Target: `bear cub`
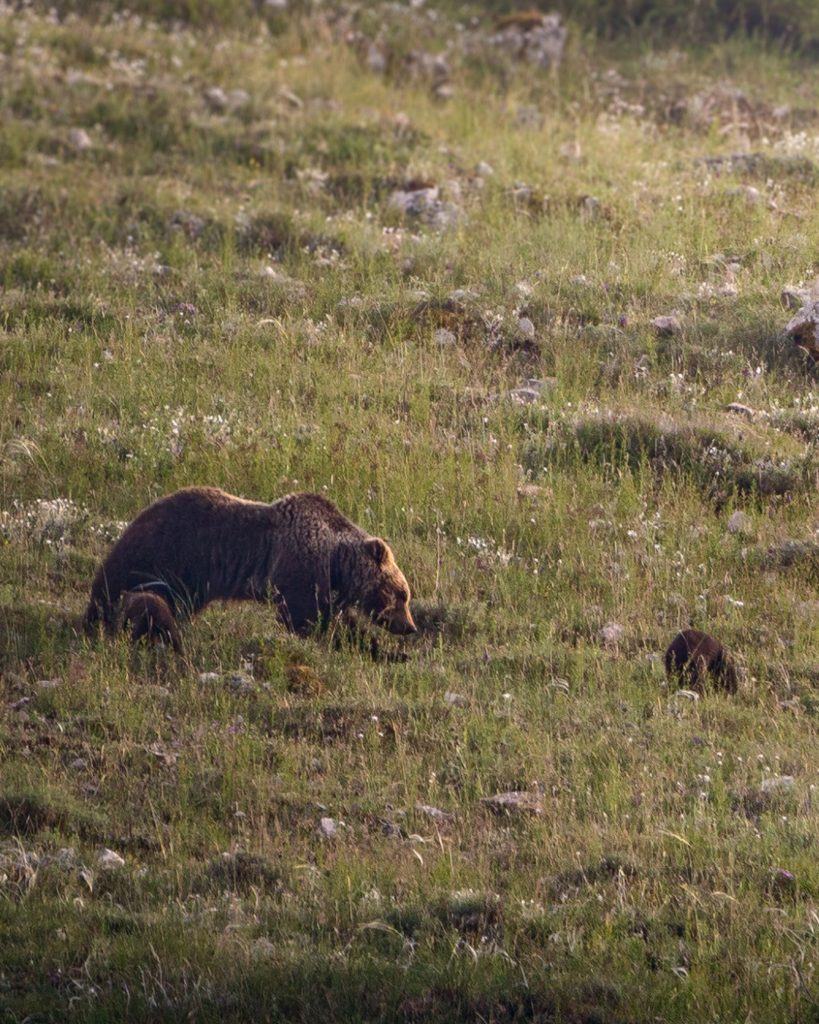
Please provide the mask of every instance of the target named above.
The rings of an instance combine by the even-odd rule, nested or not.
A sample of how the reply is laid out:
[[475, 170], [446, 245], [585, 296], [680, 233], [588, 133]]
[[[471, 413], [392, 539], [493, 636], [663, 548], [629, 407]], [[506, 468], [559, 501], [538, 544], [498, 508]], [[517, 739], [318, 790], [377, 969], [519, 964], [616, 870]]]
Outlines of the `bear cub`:
[[214, 600], [248, 600], [272, 602], [287, 628], [302, 635], [329, 625], [338, 612], [351, 627], [355, 611], [394, 634], [405, 635], [417, 632], [410, 610], [410, 589], [386, 542], [367, 533], [344, 516], [331, 501], [317, 494], [292, 494], [270, 504], [247, 500], [210, 487], [189, 487], [163, 497], [140, 512], [117, 541], [95, 575], [84, 623], [89, 631], [101, 622], [109, 634], [119, 626], [130, 628], [133, 639], [160, 639], [179, 650], [178, 619], [194, 614]]
[[667, 649], [665, 657], [665, 666], [668, 677], [695, 691], [702, 691], [710, 680], [712, 684], [732, 694], [737, 692], [737, 676], [734, 664], [718, 640], [698, 630], [686, 629], [676, 635]]

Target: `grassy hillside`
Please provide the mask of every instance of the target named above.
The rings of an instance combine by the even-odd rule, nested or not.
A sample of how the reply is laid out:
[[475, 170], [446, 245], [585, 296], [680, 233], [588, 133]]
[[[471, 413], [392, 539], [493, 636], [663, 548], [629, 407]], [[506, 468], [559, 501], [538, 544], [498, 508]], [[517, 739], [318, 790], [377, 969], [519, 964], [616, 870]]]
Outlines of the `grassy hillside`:
[[[0, 1020], [541, 1021], [570, 1022], [819, 1021], [816, 768], [819, 659], [818, 367], [784, 335], [783, 287], [810, 287], [819, 271], [819, 82], [794, 57], [738, 42], [701, 52], [609, 50], [570, 34], [559, 68], [527, 60], [527, 41], [498, 37], [491, 20], [394, 6], [277, 11], [227, 27], [0, 10]], [[288, 636], [265, 607], [213, 606], [186, 628], [184, 657], [83, 638], [78, 628], [94, 569], [126, 522], [158, 495], [197, 482], [266, 500], [300, 488], [324, 492], [364, 528], [388, 538], [412, 585], [421, 633], [399, 663]], [[719, 635], [741, 666], [739, 694], [679, 695], [665, 682], [661, 655], [676, 630], [690, 624]], [[522, 791], [526, 808], [497, 816], [483, 797]]]

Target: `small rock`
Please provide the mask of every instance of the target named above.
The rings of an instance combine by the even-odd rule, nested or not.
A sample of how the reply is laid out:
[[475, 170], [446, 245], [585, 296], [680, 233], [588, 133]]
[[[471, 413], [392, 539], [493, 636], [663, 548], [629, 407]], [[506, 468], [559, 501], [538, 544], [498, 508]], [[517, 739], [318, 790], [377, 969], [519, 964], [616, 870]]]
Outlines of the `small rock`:
[[451, 347], [456, 344], [457, 338], [453, 332], [444, 328], [439, 328], [433, 332], [433, 341], [440, 347]]
[[434, 87], [433, 94], [437, 100], [447, 101], [453, 98], [455, 94], [454, 86], [448, 82], [442, 82]]
[[549, 489], [540, 485], [532, 484], [522, 484], [516, 488], [516, 494], [519, 499], [536, 500], [550, 493]]
[[335, 839], [337, 836], [337, 823], [332, 817], [322, 817], [320, 820], [319, 831], [321, 836], [327, 839]]
[[[278, 948], [267, 938], [262, 936], [253, 941], [250, 947], [250, 951], [251, 959], [257, 962], [260, 961], [272, 960], [275, 956]], [[267, 0], [268, 4], [271, 1]]]
[[38, 680], [35, 685], [41, 690], [44, 691], [57, 689], [62, 683], [61, 678], [54, 678], [50, 679]]
[[202, 672], [199, 676], [200, 683], [209, 684], [219, 682], [221, 678], [220, 674], [216, 672]]
[[365, 60], [365, 64], [369, 70], [377, 74], [384, 74], [387, 70], [387, 60], [385, 54], [375, 43], [371, 43], [368, 48]]
[[225, 684], [236, 694], [242, 696], [246, 696], [254, 692], [254, 681], [252, 677], [245, 673], [241, 672], [233, 672], [225, 675], [224, 680]]
[[726, 405], [726, 411], [730, 412], [736, 415], [740, 415], [750, 420], [755, 419], [755, 411], [749, 407], [741, 403], [733, 402]]
[[522, 791], [511, 791], [481, 798], [481, 803], [497, 815], [505, 815], [519, 813], [538, 815], [542, 814], [543, 810], [542, 800], [539, 794]]
[[290, 106], [294, 109], [299, 110], [303, 108], [304, 104], [302, 99], [287, 87], [281, 87], [278, 93], [279, 97], [285, 101]]
[[224, 113], [228, 108], [229, 104], [229, 100], [227, 95], [223, 89], [217, 86], [212, 86], [205, 90], [204, 97], [206, 103], [212, 112], [217, 113]]
[[447, 690], [444, 694], [444, 701], [451, 706], [463, 708], [468, 707], [469, 703], [468, 698], [461, 694]]
[[819, 360], [819, 299], [805, 304], [785, 327], [785, 335], [791, 338], [795, 344], [806, 352], [815, 360]]
[[535, 336], [535, 326], [529, 317], [521, 317], [518, 321], [518, 329], [520, 334], [527, 339], [533, 339]]
[[575, 141], [563, 143], [559, 148], [558, 153], [562, 159], [572, 162], [578, 162], [582, 157], [582, 150], [579, 142]]
[[112, 870], [124, 866], [125, 862], [124, 858], [114, 851], [105, 847], [98, 855], [97, 862], [100, 867], [107, 870]]
[[811, 290], [790, 285], [785, 285], [780, 294], [780, 301], [784, 308], [795, 311], [800, 309], [810, 301], [811, 297]]
[[70, 768], [75, 771], [84, 771], [87, 767], [87, 762], [84, 758], [78, 757], [71, 761], [69, 765]]
[[740, 510], [736, 510], [729, 519], [727, 525], [728, 532], [732, 534], [746, 534], [750, 532], [752, 525], [751, 519], [747, 514]]
[[68, 133], [68, 144], [77, 152], [83, 152], [93, 148], [93, 143], [87, 131], [81, 128], [72, 128]]
[[438, 186], [429, 186], [417, 189], [397, 189], [389, 196], [388, 205], [402, 213], [406, 217], [418, 220], [442, 232], [457, 225], [463, 218], [462, 210], [454, 204], [440, 199]]
[[438, 822], [447, 822], [453, 820], [454, 815], [450, 813], [433, 806], [421, 803], [417, 803], [415, 810]]
[[238, 88], [230, 91], [227, 95], [228, 104], [231, 110], [239, 110], [249, 105], [251, 98], [250, 94], [244, 89]]
[[580, 210], [581, 220], [588, 222], [599, 218], [602, 214], [602, 205], [599, 199], [592, 195], [585, 195], [580, 201]]
[[184, 210], [178, 210], [172, 216], [169, 221], [169, 228], [182, 230], [187, 237], [192, 240], [198, 239], [204, 232], [206, 225], [205, 220], [200, 216], [190, 211]]
[[655, 318], [650, 321], [650, 325], [654, 328], [657, 334], [662, 337], [668, 337], [677, 335], [681, 332], [682, 328], [680, 321], [675, 315], [663, 315]]
[[600, 636], [603, 643], [609, 645], [618, 644], [625, 634], [625, 630], [623, 626], [611, 620], [603, 626], [600, 631]]
[[772, 776], [763, 780], [760, 787], [760, 792], [769, 796], [777, 795], [786, 793], [792, 790], [795, 784], [794, 776], [786, 775], [781, 776]]
[[695, 702], [700, 699], [700, 694], [695, 691], [688, 689], [679, 689], [673, 694], [671, 699], [677, 698], [681, 698], [688, 701]]
[[495, 172], [493, 167], [488, 163], [484, 161], [480, 161], [476, 166], [475, 170], [477, 175], [484, 177], [489, 177], [494, 176]]

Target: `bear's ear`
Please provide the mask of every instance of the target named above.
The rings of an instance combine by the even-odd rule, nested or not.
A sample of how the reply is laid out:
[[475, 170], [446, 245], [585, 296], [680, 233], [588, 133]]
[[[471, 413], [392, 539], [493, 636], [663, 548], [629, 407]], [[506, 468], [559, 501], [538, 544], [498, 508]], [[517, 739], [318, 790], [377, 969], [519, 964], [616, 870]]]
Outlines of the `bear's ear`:
[[382, 565], [387, 558], [388, 554], [388, 548], [386, 544], [382, 539], [375, 537], [371, 537], [366, 540], [364, 544], [365, 551], [373, 558], [377, 565]]

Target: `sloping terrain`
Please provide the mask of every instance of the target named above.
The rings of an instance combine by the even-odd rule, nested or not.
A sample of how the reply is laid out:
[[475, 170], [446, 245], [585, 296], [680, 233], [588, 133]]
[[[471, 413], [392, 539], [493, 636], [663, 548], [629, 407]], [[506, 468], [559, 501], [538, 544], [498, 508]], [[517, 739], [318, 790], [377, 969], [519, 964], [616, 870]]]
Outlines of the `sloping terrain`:
[[[267, 7], [233, 26], [0, 8], [0, 1020], [562, 1021], [566, 1022], [819, 1021], [816, 765], [819, 668], [819, 394], [816, 362], [782, 332], [819, 272], [819, 82], [796, 55], [739, 41], [692, 51], [594, 43], [573, 24], [532, 38], [525, 18], [500, 24], [479, 8], [453, 12], [420, 5]], [[184, 656], [85, 639], [78, 628], [95, 568], [125, 524], [154, 497], [195, 482], [270, 501], [292, 490], [320, 490], [363, 527], [389, 540], [411, 584], [420, 633], [394, 661], [287, 635], [266, 607], [214, 606], [186, 627]], [[666, 683], [661, 656], [676, 630], [689, 625], [715, 633], [738, 660], [738, 694], [679, 694]], [[519, 807], [484, 799], [515, 791]]]

